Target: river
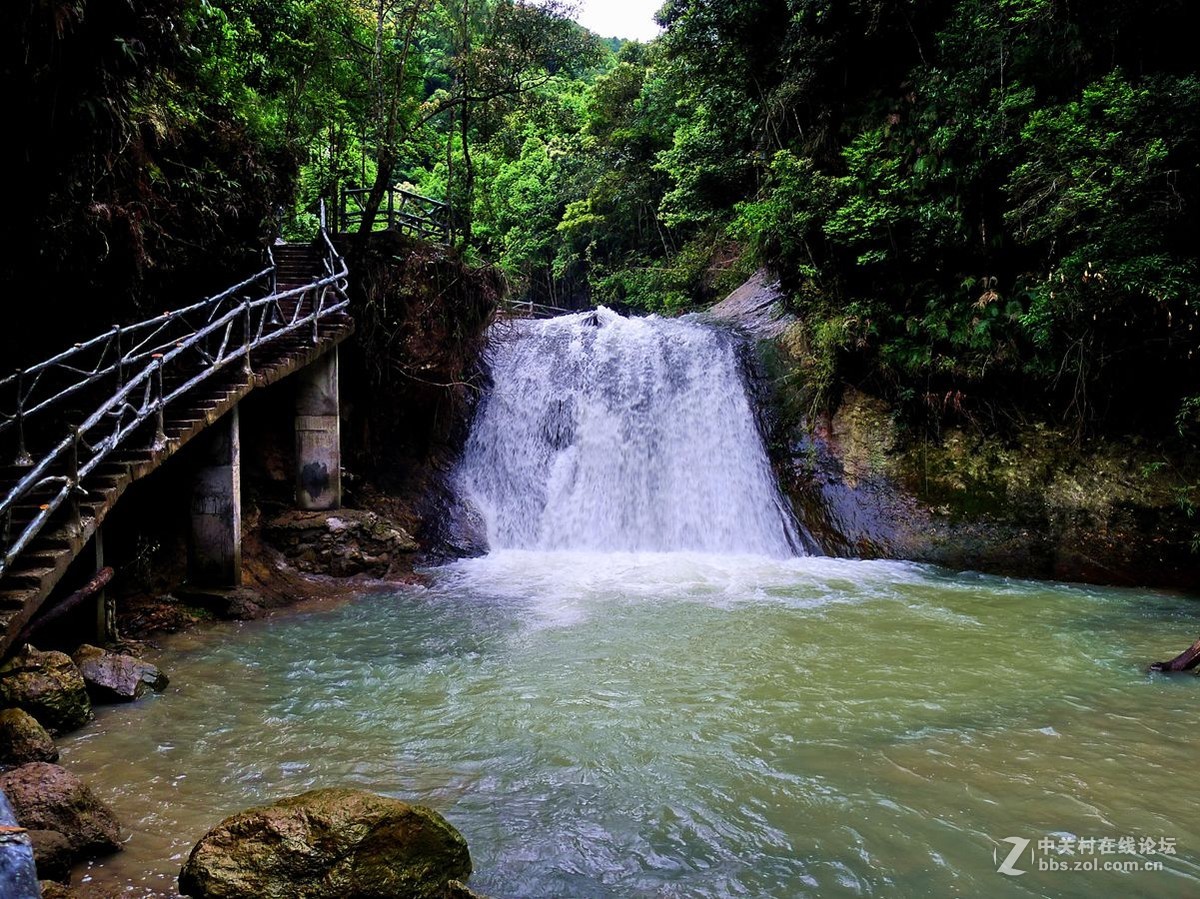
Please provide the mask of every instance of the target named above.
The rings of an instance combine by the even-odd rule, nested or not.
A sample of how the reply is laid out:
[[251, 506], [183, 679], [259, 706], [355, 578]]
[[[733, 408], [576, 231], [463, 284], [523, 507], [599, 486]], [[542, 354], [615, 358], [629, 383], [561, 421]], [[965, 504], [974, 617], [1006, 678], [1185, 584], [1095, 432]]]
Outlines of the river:
[[316, 787], [358, 786], [434, 807], [466, 835], [476, 864], [472, 887], [497, 899], [616, 897], [1200, 896], [1200, 828], [1191, 791], [1200, 721], [1200, 680], [1145, 674], [1147, 662], [1168, 656], [1192, 638], [1196, 599], [1166, 594], [1015, 581], [908, 564], [810, 558], [775, 484], [745, 383], [744, 345], [732, 334], [695, 321], [626, 318], [603, 311], [506, 327], [489, 356], [495, 383], [476, 419], [457, 478], [486, 528], [491, 554], [428, 571], [429, 587], [405, 588], [258, 622], [215, 626], [165, 641], [171, 690], [136, 705], [102, 710], [93, 726], [62, 742], [65, 763], [96, 788], [133, 832], [125, 852], [92, 865], [86, 876], [134, 895], [171, 890], [186, 853], [207, 829], [237, 810]]

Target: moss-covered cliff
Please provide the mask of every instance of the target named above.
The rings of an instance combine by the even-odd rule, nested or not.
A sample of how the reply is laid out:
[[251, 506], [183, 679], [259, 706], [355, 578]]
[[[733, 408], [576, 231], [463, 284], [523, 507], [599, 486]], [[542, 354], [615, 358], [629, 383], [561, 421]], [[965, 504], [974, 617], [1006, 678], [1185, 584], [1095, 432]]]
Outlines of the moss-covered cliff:
[[782, 314], [777, 287], [761, 276], [713, 310], [717, 316], [739, 324], [757, 338], [767, 383], [763, 394], [771, 407], [770, 442], [780, 478], [800, 521], [824, 553], [846, 556], [907, 559], [1016, 576], [1123, 585], [1147, 585], [1193, 589], [1200, 587], [1200, 557], [1194, 549], [1198, 525], [1188, 514], [1187, 487], [1200, 481], [1200, 466], [1176, 448], [1133, 438], [1079, 438], [1075, 432], [1035, 421], [988, 426], [965, 422], [930, 432], [905, 427], [896, 411], [879, 398], [847, 384], [828, 385], [807, 349], [805, 324]]

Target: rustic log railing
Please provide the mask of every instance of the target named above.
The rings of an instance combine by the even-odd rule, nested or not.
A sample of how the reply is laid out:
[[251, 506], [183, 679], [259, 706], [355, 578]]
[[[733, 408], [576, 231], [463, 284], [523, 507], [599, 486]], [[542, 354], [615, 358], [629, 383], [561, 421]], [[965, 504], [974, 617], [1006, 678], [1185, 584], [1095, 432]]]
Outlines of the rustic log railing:
[[[0, 379], [0, 445], [6, 445], [18, 478], [0, 501], [0, 577], [8, 570], [62, 506], [67, 506], [70, 528], [80, 528], [81, 482], [143, 426], [153, 421], [152, 449], [165, 445], [164, 416], [166, 408], [208, 378], [238, 362], [248, 378], [252, 373], [253, 352], [290, 334], [310, 331], [313, 344], [318, 343], [320, 321], [343, 312], [350, 304], [346, 293], [348, 270], [325, 229], [325, 209], [322, 203], [317, 243], [323, 258], [323, 272], [309, 284], [279, 293], [273, 256], [269, 267], [223, 292], [198, 303], [131, 325], [117, 327], [40, 363]], [[14, 513], [23, 506], [33, 513], [30, 521], [16, 520]], [[31, 432], [45, 449], [30, 452]]]
[[[375, 217], [374, 228], [396, 230], [433, 243], [448, 244], [451, 237], [451, 210], [448, 204], [416, 193], [398, 186], [390, 186], [386, 192], [382, 204]], [[361, 227], [370, 190], [366, 188], [347, 188], [341, 194], [337, 227], [342, 232], [354, 231]]]

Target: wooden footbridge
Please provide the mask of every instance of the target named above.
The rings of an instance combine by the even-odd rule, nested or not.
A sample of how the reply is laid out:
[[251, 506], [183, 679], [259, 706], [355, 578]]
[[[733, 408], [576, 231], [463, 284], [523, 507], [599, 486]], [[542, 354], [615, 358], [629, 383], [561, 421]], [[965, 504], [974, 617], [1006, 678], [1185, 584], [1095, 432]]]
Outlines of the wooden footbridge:
[[334, 508], [341, 502], [336, 346], [354, 331], [347, 294], [348, 270], [326, 230], [323, 204], [318, 235], [313, 244], [273, 246], [267, 268], [216, 296], [135, 324], [120, 326], [0, 380], [0, 530], [0, 658], [5, 655], [48, 600], [73, 560], [92, 545], [102, 560], [101, 526], [128, 486], [154, 471], [188, 442], [204, 441], [191, 502], [192, 539], [189, 554], [189, 579], [207, 586], [232, 586], [240, 581], [240, 467], [237, 405], [246, 394], [301, 371], [296, 407], [297, 501], [304, 508]]

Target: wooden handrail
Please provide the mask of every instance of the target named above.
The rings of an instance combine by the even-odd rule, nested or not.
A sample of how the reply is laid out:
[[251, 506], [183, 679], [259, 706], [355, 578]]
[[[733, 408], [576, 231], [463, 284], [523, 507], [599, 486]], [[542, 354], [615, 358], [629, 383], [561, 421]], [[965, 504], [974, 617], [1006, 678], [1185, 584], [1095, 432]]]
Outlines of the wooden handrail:
[[[347, 267], [325, 228], [325, 206], [321, 202], [321, 229], [316, 241], [323, 254], [324, 274], [309, 284], [279, 293], [275, 260], [268, 250], [271, 267], [204, 301], [128, 326], [118, 327], [0, 380], [0, 392], [15, 391], [13, 410], [0, 409], [0, 436], [12, 430], [16, 439], [15, 466], [26, 471], [0, 500], [0, 576], [7, 572], [65, 502], [74, 510], [83, 491], [82, 482], [144, 422], [156, 420], [153, 448], [162, 448], [165, 408], [211, 376], [238, 361], [249, 376], [252, 351], [307, 328], [318, 343], [318, 322], [347, 310]], [[43, 426], [64, 435], [35, 459], [26, 446], [25, 423], [35, 415], [44, 420]], [[99, 387], [110, 378], [112, 386], [80, 423], [65, 401], [85, 396], [85, 389]], [[22, 500], [31, 501], [37, 493], [37, 514], [13, 535], [13, 512]], [[167, 390], [164, 375], [169, 373], [175, 386]], [[253, 298], [244, 294], [257, 288], [262, 294]]]
[[[395, 230], [412, 234], [444, 245], [449, 243], [451, 238], [451, 206], [445, 202], [421, 195], [398, 185], [392, 185], [386, 190], [380, 209], [376, 212], [375, 225], [381, 224], [384, 230]], [[371, 194], [371, 188], [346, 188], [341, 191], [338, 226], [341, 231], [349, 231], [362, 223], [365, 213], [364, 198]]]

